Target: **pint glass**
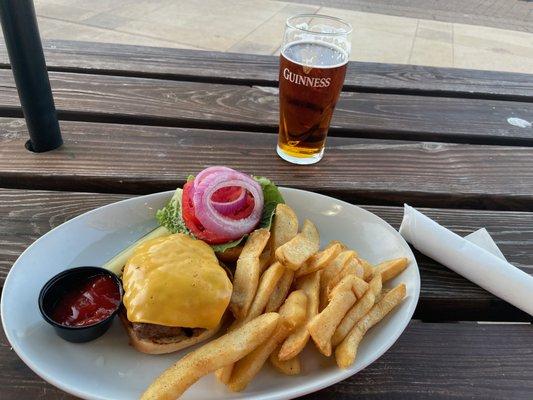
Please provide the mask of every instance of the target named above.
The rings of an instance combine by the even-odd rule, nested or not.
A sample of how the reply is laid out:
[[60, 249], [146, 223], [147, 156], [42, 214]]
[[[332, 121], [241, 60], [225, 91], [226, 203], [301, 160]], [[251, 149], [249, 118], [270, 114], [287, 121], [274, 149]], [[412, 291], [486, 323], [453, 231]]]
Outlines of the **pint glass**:
[[279, 86], [280, 118], [277, 152], [279, 156], [287, 161], [298, 164], [314, 164], [322, 159], [327, 134], [334, 109], [343, 85], [351, 47], [350, 40], [351, 26], [338, 18], [315, 14], [305, 14], [291, 17], [287, 19], [280, 57]]

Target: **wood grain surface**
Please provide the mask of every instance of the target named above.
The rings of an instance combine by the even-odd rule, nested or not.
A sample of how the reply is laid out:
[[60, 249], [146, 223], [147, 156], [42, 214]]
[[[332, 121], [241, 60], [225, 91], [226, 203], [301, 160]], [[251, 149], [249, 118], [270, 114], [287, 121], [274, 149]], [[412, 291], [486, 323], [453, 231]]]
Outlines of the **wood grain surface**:
[[[78, 193], [0, 189], [0, 245], [4, 251], [0, 258], [0, 285], [13, 263], [21, 252], [36, 239], [58, 225], [84, 212], [129, 197], [124, 195], [112, 194]], [[495, 320], [500, 321], [531, 320], [526, 314], [471, 283], [450, 270], [420, 254], [416, 254], [421, 274], [422, 284], [420, 298], [415, 317], [428, 321], [459, 320]], [[533, 230], [533, 213], [519, 212], [492, 212], [473, 210], [422, 209], [427, 215], [461, 235], [465, 235], [481, 227], [486, 227], [502, 250], [513, 264], [533, 275]], [[368, 210], [377, 214], [398, 229], [404, 211], [399, 207], [363, 206]]]
[[[390, 350], [375, 362], [354, 376], [324, 390], [300, 398], [304, 400], [389, 399], [393, 400], [432, 399], [499, 399], [530, 400], [533, 389], [531, 374], [533, 370], [533, 338], [531, 325], [479, 325], [475, 323], [425, 323], [413, 320]], [[43, 381], [28, 368], [9, 347], [4, 335], [0, 329], [0, 381], [2, 400], [38, 399], [55, 400], [71, 400], [77, 399]]]
[[[278, 92], [276, 88], [268, 87], [174, 81], [141, 78], [52, 72], [50, 78], [56, 106], [61, 119], [171, 126], [248, 130], [277, 133], [278, 122]], [[522, 128], [510, 124], [507, 119], [516, 117], [533, 121], [533, 103], [487, 100], [416, 96], [390, 94], [345, 92], [341, 96], [334, 114], [330, 135], [337, 136], [387, 138], [414, 140], [521, 145], [533, 145], [533, 127]], [[17, 92], [10, 70], [0, 70], [0, 115], [22, 116]]]
[[[63, 41], [56, 40], [44, 42], [45, 56], [49, 70], [161, 78], [176, 80], [189, 80], [224, 83], [277, 86], [279, 57], [149, 47], [99, 43]], [[406, 65], [358, 62], [350, 62], [345, 83], [345, 90], [349, 91], [415, 94], [439, 96], [507, 99], [524, 101], [533, 98], [533, 75], [526, 74]], [[8, 67], [9, 63], [4, 43], [0, 47], [0, 67]]]
[[[287, 164], [276, 156], [278, 57], [86, 43], [54, 41], [44, 45], [65, 144], [61, 149], [40, 155], [23, 148], [28, 137], [4, 46], [0, 45], [0, 270], [0, 288], [15, 259], [35, 239], [74, 216], [132, 195], [172, 189], [183, 183], [186, 176], [210, 165], [224, 165], [271, 178], [278, 184], [322, 193], [363, 206], [398, 228], [404, 201], [420, 208], [431, 217], [461, 235], [486, 227], [510, 262], [533, 275], [533, 128], [512, 126], [509, 117], [533, 122], [533, 75], [356, 62], [349, 65], [345, 87], [335, 115], [325, 158], [317, 165], [304, 167]], [[533, 339], [531, 324], [479, 325], [472, 321], [531, 321], [531, 317], [428, 258], [415, 252], [423, 284], [414, 320], [389, 352], [357, 375], [304, 399], [422, 399], [429, 398], [488, 399], [529, 399], [533, 390]], [[33, 374], [11, 349], [0, 328], [0, 399], [75, 399]]]
[[533, 210], [533, 148], [420, 142], [384, 141], [367, 139], [329, 138], [325, 159], [313, 166], [295, 166], [282, 161], [275, 153], [276, 135], [258, 133], [72, 122], [63, 121], [61, 125], [65, 142], [61, 149], [43, 154], [30, 153], [24, 147], [27, 136], [23, 119], [0, 119], [0, 186], [25, 188], [132, 193], [146, 193], [171, 189], [184, 182], [185, 177], [210, 165], [227, 165], [247, 172], [270, 177], [279, 184], [319, 192], [357, 203], [402, 205], [405, 201], [417, 206], [451, 207], [485, 209]]

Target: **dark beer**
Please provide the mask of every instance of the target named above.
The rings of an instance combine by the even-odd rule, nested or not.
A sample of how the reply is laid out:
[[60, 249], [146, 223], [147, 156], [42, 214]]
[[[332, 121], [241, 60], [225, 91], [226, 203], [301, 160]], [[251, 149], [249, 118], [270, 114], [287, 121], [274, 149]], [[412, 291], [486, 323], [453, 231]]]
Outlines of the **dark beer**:
[[322, 155], [328, 130], [335, 106], [340, 94], [343, 84], [347, 67], [348, 55], [342, 50], [333, 45], [319, 42], [302, 42], [289, 43], [281, 52], [280, 61], [279, 83], [280, 99], [280, 120], [278, 146], [278, 152], [282, 157], [287, 159], [284, 155], [293, 158], [293, 162], [300, 163], [296, 159], [301, 159], [302, 163], [309, 163], [304, 160], [315, 158], [317, 162]]

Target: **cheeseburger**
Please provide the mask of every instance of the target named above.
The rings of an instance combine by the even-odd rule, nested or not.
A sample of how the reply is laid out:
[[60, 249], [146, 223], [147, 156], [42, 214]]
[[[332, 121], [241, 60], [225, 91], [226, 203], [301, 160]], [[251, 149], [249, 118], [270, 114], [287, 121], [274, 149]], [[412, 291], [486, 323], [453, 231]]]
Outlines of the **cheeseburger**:
[[178, 233], [145, 241], [137, 247], [125, 266], [122, 278], [124, 290], [123, 304], [124, 308], [121, 318], [134, 348], [144, 353], [159, 354], [177, 351], [202, 341], [214, 335], [219, 328], [232, 294], [232, 284], [225, 270], [220, 266], [213, 250], [208, 244], [184, 234]]

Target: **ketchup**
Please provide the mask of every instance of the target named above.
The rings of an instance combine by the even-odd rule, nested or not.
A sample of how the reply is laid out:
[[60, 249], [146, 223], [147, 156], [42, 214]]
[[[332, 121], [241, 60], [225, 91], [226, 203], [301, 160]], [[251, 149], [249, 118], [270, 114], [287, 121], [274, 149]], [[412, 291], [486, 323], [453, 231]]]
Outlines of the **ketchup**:
[[60, 324], [67, 326], [86, 326], [94, 324], [107, 318], [117, 309], [120, 303], [120, 291], [112, 277], [103, 275], [92, 276], [88, 281], [81, 282], [76, 286], [72, 287], [57, 303], [51, 315], [53, 320]]

